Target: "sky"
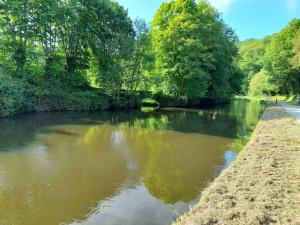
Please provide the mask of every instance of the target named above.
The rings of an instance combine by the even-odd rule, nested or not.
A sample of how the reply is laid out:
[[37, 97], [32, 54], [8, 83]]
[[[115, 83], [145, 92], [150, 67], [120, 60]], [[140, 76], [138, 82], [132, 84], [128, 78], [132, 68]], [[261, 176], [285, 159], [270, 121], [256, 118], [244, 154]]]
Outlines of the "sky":
[[[220, 11], [226, 24], [233, 28], [241, 40], [252, 38], [258, 39], [280, 31], [288, 22], [294, 18], [300, 18], [300, 0], [207, 0]], [[130, 17], [135, 18], [144, 18], [147, 22], [151, 21], [156, 11], [159, 7], [161, 3], [165, 2], [165, 0], [116, 0], [128, 10]]]

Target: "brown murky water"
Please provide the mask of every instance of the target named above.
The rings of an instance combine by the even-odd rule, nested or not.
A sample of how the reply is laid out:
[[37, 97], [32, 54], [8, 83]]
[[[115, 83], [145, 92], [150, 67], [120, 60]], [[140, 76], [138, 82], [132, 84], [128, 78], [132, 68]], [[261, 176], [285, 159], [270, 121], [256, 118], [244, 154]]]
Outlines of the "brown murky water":
[[224, 168], [230, 164], [256, 124], [263, 108], [261, 104], [238, 101], [226, 107], [207, 110], [181, 110], [171, 109], [148, 113], [136, 111], [124, 112], [82, 113], [49, 113], [25, 115], [0, 120], [0, 225], [47, 225], [66, 224], [107, 225], [152, 225], [169, 224], [198, 200], [201, 190]]

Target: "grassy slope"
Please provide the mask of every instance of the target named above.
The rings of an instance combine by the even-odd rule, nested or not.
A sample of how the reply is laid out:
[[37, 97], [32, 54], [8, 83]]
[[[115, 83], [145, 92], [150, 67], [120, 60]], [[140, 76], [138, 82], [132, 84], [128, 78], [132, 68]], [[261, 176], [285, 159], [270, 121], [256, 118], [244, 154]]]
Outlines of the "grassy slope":
[[280, 107], [269, 107], [264, 114], [255, 131], [251, 140], [233, 165], [222, 173], [203, 193], [199, 204], [192, 208], [190, 212], [178, 220], [174, 225], [201, 225], [218, 224], [223, 225], [280, 224], [300, 224], [300, 137], [300, 125], [295, 122], [295, 120]]

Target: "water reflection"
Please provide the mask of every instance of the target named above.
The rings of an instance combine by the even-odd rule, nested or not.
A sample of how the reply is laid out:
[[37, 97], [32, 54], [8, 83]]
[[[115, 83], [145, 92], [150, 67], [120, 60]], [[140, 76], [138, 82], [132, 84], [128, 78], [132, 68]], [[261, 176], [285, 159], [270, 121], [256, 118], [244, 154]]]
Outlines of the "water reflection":
[[[179, 202], [173, 205], [167, 204], [152, 196], [148, 191], [146, 187], [141, 184], [131, 189], [124, 188], [119, 194], [112, 198], [99, 204], [96, 211], [89, 215], [89, 217], [82, 221], [72, 223], [71, 225], [97, 225], [99, 224], [104, 225], [127, 224], [141, 224], [145, 225], [160, 224], [167, 224], [169, 223], [183, 213], [188, 210], [189, 205], [185, 203]], [[133, 204], [132, 200], [135, 199], [134, 204]]]
[[226, 151], [224, 154], [224, 161], [225, 159], [224, 168], [225, 168], [229, 167], [232, 162], [236, 159], [237, 155], [237, 153], [233, 151], [229, 150], [230, 151]]
[[82, 113], [61, 113], [25, 115], [0, 121], [0, 177], [0, 224], [32, 225], [37, 224], [89, 224], [112, 225], [168, 224], [188, 209], [198, 198], [201, 191], [220, 170], [230, 165], [239, 150], [255, 125], [264, 106], [257, 103], [243, 102], [238, 101], [229, 106], [207, 110], [166, 109], [148, 113], [137, 111], [124, 112]]

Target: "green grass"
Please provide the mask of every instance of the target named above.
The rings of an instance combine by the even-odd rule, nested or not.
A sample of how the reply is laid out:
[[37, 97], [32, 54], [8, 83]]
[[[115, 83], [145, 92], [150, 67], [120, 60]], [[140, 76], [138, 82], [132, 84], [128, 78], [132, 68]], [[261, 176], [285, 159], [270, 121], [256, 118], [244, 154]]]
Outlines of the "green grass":
[[294, 105], [298, 104], [297, 100], [297, 96], [295, 95], [288, 96], [282, 95], [276, 95], [274, 96], [259, 96], [255, 97], [251, 96], [235, 96], [235, 99], [247, 99], [253, 101], [264, 101], [275, 102], [277, 98], [277, 101], [282, 101], [287, 103], [294, 104]]
[[297, 104], [298, 104], [297, 100], [297, 96], [295, 95], [287, 96], [282, 95], [278, 95], [270, 97], [270, 100], [275, 102], [277, 98], [278, 101], [282, 101], [292, 104], [296, 105]]
[[245, 99], [253, 101], [267, 101], [268, 99], [268, 97], [264, 96], [259, 96], [255, 97], [251, 96], [236, 96], [233, 98], [238, 99]]

